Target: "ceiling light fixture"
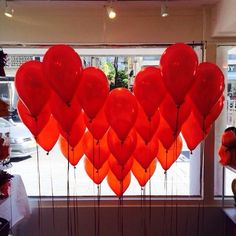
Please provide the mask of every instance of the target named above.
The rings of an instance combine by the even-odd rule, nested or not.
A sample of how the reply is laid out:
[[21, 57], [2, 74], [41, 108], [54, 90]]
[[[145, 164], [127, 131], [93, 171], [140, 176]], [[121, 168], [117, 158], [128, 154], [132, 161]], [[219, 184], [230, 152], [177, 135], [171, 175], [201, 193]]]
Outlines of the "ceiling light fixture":
[[114, 9], [110, 6], [106, 6], [107, 13], [109, 18], [112, 19], [114, 19], [116, 17], [116, 13]]
[[7, 17], [11, 17], [9, 18], [13, 17], [14, 9], [10, 8], [7, 3], [7, 0], [5, 2], [5, 8], [4, 15]]
[[166, 2], [168, 1], [166, 1], [162, 3], [161, 6], [161, 16], [163, 17], [167, 17], [168, 15], [168, 10], [167, 3]]

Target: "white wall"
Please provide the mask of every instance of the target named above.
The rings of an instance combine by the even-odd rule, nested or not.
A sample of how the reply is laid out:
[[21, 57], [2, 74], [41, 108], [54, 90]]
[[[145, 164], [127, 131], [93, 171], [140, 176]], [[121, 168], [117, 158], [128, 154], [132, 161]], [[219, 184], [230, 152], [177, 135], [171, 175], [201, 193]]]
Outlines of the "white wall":
[[80, 5], [76, 2], [67, 6], [65, 2], [44, 1], [36, 4], [28, 1], [22, 2], [15, 1], [8, 4], [15, 8], [14, 18], [6, 18], [2, 13], [4, 9], [3, 4], [1, 4], [0, 23], [0, 44], [12, 44], [16, 43], [25, 44], [69, 43], [82, 44], [102, 44], [117, 43], [121, 44], [134, 43], [157, 43], [184, 42], [201, 41], [203, 38], [203, 7], [171, 7], [169, 16], [165, 18], [160, 18], [160, 6], [153, 4], [153, 6], [134, 6], [122, 4], [116, 6], [117, 12], [117, 18], [113, 20], [108, 19], [103, 5], [97, 3]]

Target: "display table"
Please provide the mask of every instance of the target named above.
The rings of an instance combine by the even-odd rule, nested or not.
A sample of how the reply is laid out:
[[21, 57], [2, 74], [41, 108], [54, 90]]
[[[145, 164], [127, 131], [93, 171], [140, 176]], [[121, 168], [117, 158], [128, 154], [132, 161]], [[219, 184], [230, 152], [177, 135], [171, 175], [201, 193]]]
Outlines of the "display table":
[[29, 216], [30, 214], [30, 209], [28, 199], [24, 185], [22, 180], [20, 176], [15, 174], [11, 181], [11, 184], [9, 190], [9, 197], [3, 200], [0, 200], [0, 217], [4, 218], [10, 222], [10, 226], [12, 227], [17, 223], [24, 218]]

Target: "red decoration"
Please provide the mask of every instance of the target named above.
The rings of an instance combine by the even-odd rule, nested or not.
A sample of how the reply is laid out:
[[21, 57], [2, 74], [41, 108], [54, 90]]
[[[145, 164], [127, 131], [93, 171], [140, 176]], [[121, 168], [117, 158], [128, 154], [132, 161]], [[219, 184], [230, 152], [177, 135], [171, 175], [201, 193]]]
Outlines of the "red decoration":
[[111, 155], [108, 161], [111, 172], [115, 175], [117, 180], [122, 181], [123, 181], [126, 176], [127, 176], [131, 169], [133, 162], [133, 158], [129, 158], [125, 165], [121, 166], [117, 160], [113, 155]]
[[104, 72], [97, 68], [93, 67], [88, 67], [84, 69], [81, 81], [79, 86], [78, 93], [78, 98], [85, 113], [91, 120], [96, 116], [103, 106], [108, 96], [109, 92], [109, 87], [108, 80]]
[[78, 117], [81, 111], [81, 108], [76, 98], [71, 101], [70, 106], [66, 105], [55, 93], [52, 93], [50, 103], [51, 111], [54, 117], [57, 121], [60, 126], [61, 129], [69, 136], [70, 136], [72, 129], [72, 128]]
[[36, 140], [36, 141], [45, 151], [49, 152], [53, 148], [57, 141], [59, 137], [59, 130], [57, 122], [53, 117], [52, 115], [46, 125], [37, 137]]
[[162, 167], [166, 172], [171, 166], [178, 158], [182, 150], [182, 141], [180, 136], [178, 136], [176, 140], [168, 150], [167, 150], [163, 147], [161, 143], [159, 143], [159, 149], [158, 153], [157, 158], [159, 161]]
[[139, 135], [138, 135], [136, 148], [133, 154], [134, 157], [145, 170], [147, 170], [151, 163], [156, 157], [158, 152], [158, 147], [159, 145], [158, 140], [155, 136], [148, 144], [144, 143], [144, 142]]
[[47, 104], [44, 108], [36, 118], [32, 116], [28, 109], [25, 106], [20, 99], [17, 103], [17, 108], [19, 116], [22, 121], [25, 125], [35, 137], [37, 137], [46, 125], [51, 115], [51, 111], [49, 106]]
[[140, 71], [135, 78], [134, 85], [134, 93], [136, 97], [148, 118], [150, 120], [157, 110], [164, 97], [166, 93], [166, 90], [162, 80], [161, 73], [159, 68], [153, 66], [149, 66]]
[[155, 133], [156, 132], [160, 122], [160, 115], [158, 109], [152, 117], [152, 118], [150, 121], [148, 118], [141, 107], [140, 105], [139, 108], [137, 119], [135, 124], [135, 128], [138, 134], [141, 136], [145, 143], [148, 143], [152, 138]]
[[100, 139], [104, 136], [107, 131], [109, 127], [109, 123], [107, 122], [106, 117], [104, 111], [104, 109], [102, 108], [95, 117], [95, 118], [91, 120], [84, 112], [84, 120], [86, 125], [88, 129], [91, 133], [95, 139], [99, 140]]
[[123, 181], [119, 181], [111, 171], [110, 170], [107, 177], [107, 181], [109, 185], [112, 190], [117, 196], [117, 197], [121, 198], [123, 195], [123, 194], [127, 189], [130, 184], [131, 178], [130, 172], [126, 177], [125, 177]]
[[108, 121], [113, 130], [114, 130], [121, 141], [125, 140], [128, 134], [134, 125], [137, 117], [138, 110], [138, 106], [135, 98], [132, 93], [128, 90], [124, 88], [119, 88], [112, 90], [109, 95], [107, 102], [105, 106], [105, 113]]
[[37, 61], [28, 61], [20, 66], [20, 67], [17, 71], [15, 79], [15, 86], [18, 94], [20, 98], [29, 111], [32, 116], [32, 117], [36, 118], [40, 113], [48, 102], [50, 97], [50, 90], [48, 85], [46, 82], [44, 77], [42, 63]]
[[[69, 106], [72, 99], [74, 95], [77, 90], [81, 77], [82, 73], [82, 66], [80, 58], [78, 54], [74, 50], [74, 49], [66, 45], [56, 45], [49, 48], [44, 56], [43, 61], [43, 65], [44, 73], [49, 84], [54, 91], [61, 99], [65, 103]], [[41, 96], [37, 95], [41, 100]]]
[[84, 164], [85, 170], [87, 174], [94, 183], [98, 185], [102, 183], [102, 182], [105, 178], [107, 175], [109, 170], [109, 166], [107, 161], [104, 163], [100, 169], [96, 169], [89, 160], [90, 159], [86, 158], [84, 160]]
[[150, 179], [154, 173], [156, 169], [156, 165], [157, 161], [155, 158], [151, 163], [147, 169], [145, 169], [135, 160], [133, 161], [132, 172], [141, 187], [144, 187], [146, 184]]
[[132, 155], [136, 147], [137, 140], [137, 136], [135, 131], [133, 130], [131, 131], [125, 140], [126, 141], [120, 141], [115, 132], [111, 129], [109, 129], [107, 139], [108, 144], [110, 152], [111, 152], [121, 166], [124, 166], [129, 159]]
[[189, 46], [185, 44], [181, 43], [177, 43], [167, 48], [161, 57], [160, 62], [161, 73], [162, 73], [164, 83], [169, 93], [175, 102], [176, 105], [180, 106], [184, 101], [186, 96], [194, 82], [195, 78], [194, 75], [196, 71], [198, 63], [198, 59], [196, 54], [194, 50]]
[[71, 147], [67, 141], [64, 137], [60, 136], [59, 141], [60, 148], [62, 153], [66, 159], [70, 162], [71, 165], [76, 166], [84, 154], [83, 151], [82, 142], [80, 141], [75, 147]]
[[224, 78], [223, 74], [216, 64], [207, 62], [203, 62], [198, 66], [197, 71], [195, 77], [196, 79], [195, 83], [190, 92], [190, 96], [193, 102], [198, 110], [204, 118], [205, 119], [208, 114], [221, 96], [224, 90]]
[[101, 168], [103, 164], [107, 161], [110, 155], [110, 153], [107, 142], [107, 135], [105, 135], [102, 139], [98, 140], [95, 140], [91, 134], [90, 132], [86, 132], [82, 140], [84, 153], [93, 165], [97, 170]]

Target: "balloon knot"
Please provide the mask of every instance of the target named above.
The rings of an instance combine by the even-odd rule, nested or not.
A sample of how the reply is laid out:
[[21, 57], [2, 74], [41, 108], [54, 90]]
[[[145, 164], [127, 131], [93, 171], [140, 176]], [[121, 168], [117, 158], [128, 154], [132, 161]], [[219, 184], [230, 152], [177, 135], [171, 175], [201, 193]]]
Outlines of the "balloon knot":
[[69, 107], [71, 107], [71, 103], [69, 102], [68, 102], [65, 104]]
[[99, 140], [97, 140], [96, 145], [98, 145], [99, 144]]
[[148, 116], [148, 121], [151, 122], [152, 118], [151, 116]]
[[190, 153], [192, 156], [193, 153], [191, 149]]
[[98, 169], [96, 169], [96, 173], [98, 173]]
[[49, 155], [49, 152], [47, 152], [46, 155]]
[[165, 176], [167, 174], [167, 170], [165, 170], [164, 172]]
[[74, 166], [74, 171], [76, 168], [76, 166]]
[[145, 173], [147, 173], [147, 169], [145, 169]]
[[124, 144], [124, 140], [121, 140], [121, 144], [123, 145]]
[[91, 124], [93, 120], [91, 119], [89, 119], [89, 123]]

